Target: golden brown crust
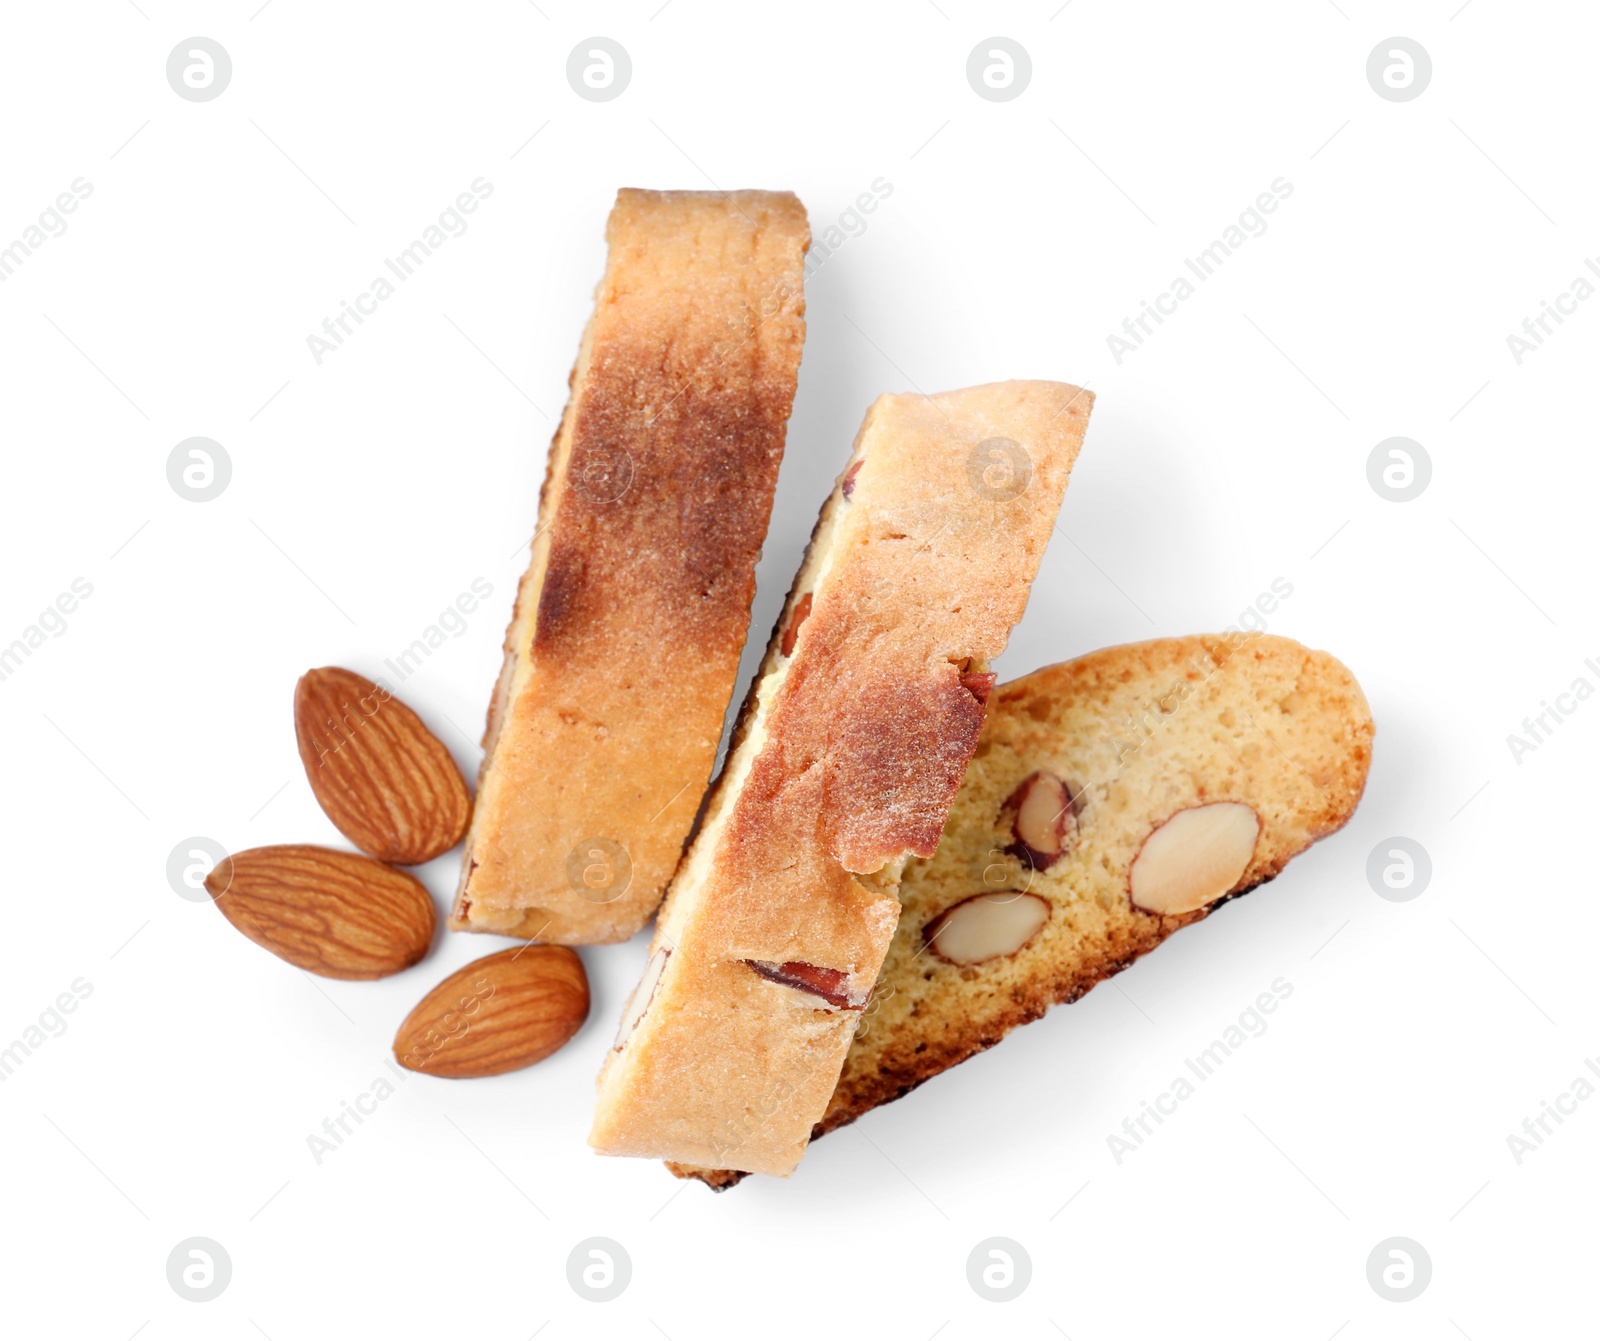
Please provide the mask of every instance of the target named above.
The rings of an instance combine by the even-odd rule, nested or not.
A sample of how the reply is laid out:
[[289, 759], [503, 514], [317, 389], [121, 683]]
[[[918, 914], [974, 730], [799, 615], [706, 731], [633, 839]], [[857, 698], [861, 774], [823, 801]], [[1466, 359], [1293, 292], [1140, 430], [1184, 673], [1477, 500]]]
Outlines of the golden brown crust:
[[572, 396], [551, 450], [532, 562], [520, 585], [502, 673], [491, 705], [478, 798], [451, 925], [569, 945], [624, 940], [636, 932], [654, 909], [681, 854], [709, 775], [735, 679], [794, 391], [804, 332], [803, 259], [809, 236], [802, 205], [789, 193], [623, 191], [608, 223], [609, 260], [572, 380]]
[[[932, 852], [982, 724], [982, 705], [961, 679], [971, 664], [998, 655], [1022, 610], [1087, 423], [1089, 393], [1058, 383], [1018, 382], [928, 397], [882, 397], [867, 415], [850, 469], [841, 475], [763, 668], [763, 679], [712, 806], [668, 897], [652, 949], [670, 949], [650, 1010], [624, 1048], [607, 1062], [591, 1144], [607, 1153], [725, 1162], [765, 1173], [791, 1172], [834, 1087], [858, 1014], [751, 970], [749, 964], [811, 966], [837, 976], [840, 994], [863, 1003], [876, 979], [899, 912], [894, 883], [907, 855]], [[1027, 451], [1027, 488], [1008, 497], [974, 484], [973, 461], [987, 465], [987, 445], [1001, 440]], [[786, 658], [781, 631], [809, 595], [809, 611]]]
[[[902, 917], [870, 1005], [815, 1136], [846, 1124], [993, 1044], [1056, 1004], [1069, 1003], [1224, 902], [1274, 878], [1294, 855], [1347, 822], [1363, 792], [1374, 727], [1363, 694], [1348, 670], [1332, 657], [1278, 637], [1233, 635], [1162, 640], [1106, 650], [1020, 678], [995, 690], [982, 739], [935, 857], [909, 865], [901, 883]], [[1134, 908], [1127, 895], [1128, 868], [1147, 834], [1178, 809], [1219, 800], [1246, 801], [1264, 823], [1252, 860], [1234, 889], [1210, 908], [1173, 918]], [[1041, 933], [1013, 957], [967, 968], [946, 963], [924, 949], [925, 930], [950, 905], [985, 889], [1021, 887], [1050, 901], [1052, 916]], [[1001, 810], [1020, 780], [1041, 766], [1069, 781], [1080, 802], [1078, 847], [1046, 871], [1030, 872], [1001, 851], [1011, 840]], [[727, 1171], [679, 1165], [672, 1172], [724, 1189], [739, 1180]]]

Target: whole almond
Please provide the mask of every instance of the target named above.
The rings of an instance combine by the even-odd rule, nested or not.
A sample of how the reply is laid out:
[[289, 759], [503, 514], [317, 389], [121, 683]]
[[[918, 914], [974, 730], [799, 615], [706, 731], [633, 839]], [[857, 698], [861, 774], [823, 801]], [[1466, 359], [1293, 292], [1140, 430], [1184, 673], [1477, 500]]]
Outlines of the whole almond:
[[249, 939], [295, 966], [325, 977], [358, 980], [377, 979], [401, 971], [421, 959], [431, 944], [436, 922], [435, 906], [427, 890], [413, 877], [370, 858], [309, 845], [283, 845], [250, 849], [223, 859], [205, 879], [206, 888], [223, 915]]
[[321, 807], [340, 832], [357, 847], [383, 861], [412, 865], [430, 860], [460, 843], [469, 823], [472, 799], [453, 757], [410, 708], [384, 688], [342, 667], [327, 667], [307, 672], [296, 685], [294, 710], [298, 748], [310, 785]]
[[486, 1077], [526, 1067], [554, 1053], [578, 1031], [589, 1013], [590, 996], [581, 959], [567, 947], [542, 945], [508, 949], [475, 961], [445, 979], [415, 1007], [397, 1031], [393, 1050], [400, 1064], [416, 1072], [452, 1079]]

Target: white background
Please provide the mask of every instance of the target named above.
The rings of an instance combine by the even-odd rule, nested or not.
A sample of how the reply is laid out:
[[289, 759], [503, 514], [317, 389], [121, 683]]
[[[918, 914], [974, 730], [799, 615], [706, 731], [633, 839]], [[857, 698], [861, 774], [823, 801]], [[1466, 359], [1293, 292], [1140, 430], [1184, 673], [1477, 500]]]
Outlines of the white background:
[[[1518, 764], [1505, 738], [1600, 656], [1592, 590], [1597, 302], [1517, 365], [1505, 339], [1600, 251], [1593, 159], [1595, 16], [1583, 6], [1303, 0], [1239, 5], [856, 3], [344, 5], [87, 1], [8, 8], [0, 54], [0, 246], [82, 176], [94, 193], [0, 288], [5, 488], [0, 644], [81, 577], [94, 593], [0, 688], [9, 896], [0, 985], [0, 1043], [19, 1036], [79, 977], [93, 994], [0, 1085], [6, 1333], [82, 1337], [810, 1337], [1524, 1337], [1591, 1327], [1598, 1100], [1587, 1102], [1518, 1166], [1505, 1140], [1596, 1056], [1593, 699]], [[477, 577], [495, 594], [399, 691], [448, 741], [469, 777], [553, 423], [603, 256], [602, 227], [617, 186], [793, 188], [820, 232], [881, 176], [894, 192], [808, 284], [809, 334], [753, 625], [768, 630], [821, 500], [872, 397], [1025, 376], [1089, 382], [1100, 396], [1055, 539], [1001, 670], [1010, 676], [1111, 643], [1225, 627], [1278, 577], [1294, 587], [1268, 627], [1341, 656], [1368, 692], [1379, 729], [1368, 795], [1348, 829], [1092, 995], [814, 1148], [792, 1181], [754, 1180], [723, 1197], [585, 1147], [593, 1078], [642, 945], [587, 949], [592, 1019], [559, 1056], [486, 1082], [410, 1079], [319, 1167], [306, 1138], [380, 1076], [396, 1024], [434, 981], [504, 942], [445, 935], [424, 964], [379, 984], [309, 980], [169, 888], [164, 864], [179, 841], [341, 843], [306, 788], [291, 734], [292, 685], [312, 665], [381, 673]], [[1277, 977], [1294, 992], [1255, 1038], [1120, 1167], [1105, 1139]], [[305, 340], [479, 176], [493, 196], [338, 352], [315, 364]], [[1141, 349], [1116, 364], [1106, 340], [1280, 176], [1293, 196]], [[564, 78], [568, 51], [597, 32], [627, 47], [634, 78], [614, 102], [582, 101]], [[985, 102], [966, 83], [967, 53], [997, 32], [1030, 51], [1033, 83], [1014, 102]], [[182, 101], [164, 78], [168, 51], [200, 33], [232, 54], [233, 82], [215, 102]], [[1415, 102], [1385, 102], [1366, 82], [1367, 53], [1398, 33], [1432, 53], [1433, 82]], [[614, 1303], [587, 1303], [566, 1284], [568, 1251], [596, 1234], [626, 1246], [633, 1280]], [[224, 1244], [234, 1275], [214, 1303], [180, 1300], [164, 1274], [171, 1247], [196, 1234]], [[982, 1301], [965, 1277], [972, 1246], [997, 1234], [1025, 1245], [1034, 1278], [1014, 1303]], [[1381, 1300], [1365, 1279], [1368, 1252], [1394, 1234], [1425, 1245], [1434, 1277], [1414, 1303]], [[168, 452], [195, 434], [224, 444], [234, 476], [215, 502], [185, 502], [166, 483]], [[1420, 499], [1397, 505], [1368, 486], [1367, 454], [1395, 434], [1424, 444], [1434, 476]], [[1395, 834], [1427, 848], [1433, 881], [1410, 903], [1379, 900], [1365, 878], [1368, 853]], [[422, 870], [443, 911], [455, 856]]]

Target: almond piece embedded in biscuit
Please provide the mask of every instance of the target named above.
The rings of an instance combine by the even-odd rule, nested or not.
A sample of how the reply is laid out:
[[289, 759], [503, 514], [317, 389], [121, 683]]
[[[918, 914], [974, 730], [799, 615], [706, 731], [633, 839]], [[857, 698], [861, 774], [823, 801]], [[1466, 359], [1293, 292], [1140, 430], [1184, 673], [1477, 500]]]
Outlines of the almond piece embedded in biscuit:
[[1184, 809], [1171, 816], [1148, 836], [1131, 866], [1129, 886], [1131, 902], [1140, 909], [1161, 915], [1178, 915], [1202, 909], [1233, 890], [1250, 863], [1262, 825], [1253, 808], [1240, 802], [1217, 802]]
[[813, 601], [813, 593], [808, 591], [797, 601], [782, 638], [780, 649], [783, 656], [792, 657], [801, 626], [810, 614]]
[[647, 1012], [671, 950], [663, 947], [653, 954], [640, 981], [626, 1002], [614, 1043], [614, 1050], [621, 1050], [629, 1037]]
[[997, 679], [997, 674], [993, 672], [964, 672], [959, 677], [960, 685], [968, 691], [981, 706], [986, 706]]
[[850, 500], [854, 491], [856, 478], [864, 461], [864, 457], [855, 461], [845, 473], [841, 482], [841, 493], [844, 500]]
[[965, 966], [1015, 954], [1031, 941], [1050, 916], [1050, 904], [1040, 896], [1014, 891], [1000, 891], [972, 896], [946, 909], [925, 930], [924, 939], [935, 955], [953, 964]]
[[866, 1003], [866, 998], [856, 999], [848, 992], [849, 974], [842, 970], [793, 961], [778, 963], [746, 959], [746, 964], [761, 977], [778, 984], [807, 992], [822, 998], [830, 1005], [840, 1009], [862, 1009]]
[[1070, 788], [1061, 778], [1040, 769], [1026, 777], [1002, 806], [1002, 815], [1010, 815], [1014, 841], [1009, 850], [1020, 859], [1040, 871], [1046, 870], [1072, 847], [1076, 837], [1076, 817]]

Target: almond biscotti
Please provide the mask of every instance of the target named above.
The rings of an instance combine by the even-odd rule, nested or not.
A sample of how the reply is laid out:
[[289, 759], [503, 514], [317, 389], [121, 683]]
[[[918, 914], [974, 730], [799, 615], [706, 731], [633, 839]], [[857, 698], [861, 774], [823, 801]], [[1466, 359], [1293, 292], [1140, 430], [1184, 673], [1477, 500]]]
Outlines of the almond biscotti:
[[551, 449], [530, 564], [521, 582], [488, 720], [483, 761], [451, 927], [567, 944], [621, 941], [633, 935], [653, 912], [683, 850], [707, 784], [735, 680], [795, 387], [804, 334], [803, 263], [810, 236], [802, 204], [790, 193], [622, 191], [608, 222], [609, 259], [571, 379], [571, 397]]
[[[1275, 877], [1290, 859], [1349, 820], [1366, 784], [1374, 727], [1361, 687], [1338, 660], [1280, 637], [1238, 634], [1163, 640], [1113, 648], [1036, 672], [994, 690], [983, 734], [934, 858], [908, 864], [900, 888], [903, 912], [874, 995], [817, 1132], [833, 1130], [979, 1052], [1056, 1004], [1075, 1000], [1217, 906]], [[673, 1171], [724, 1187], [740, 1179], [736, 1173], [679, 1167]]]
[[1020, 616], [1084, 433], [1091, 403], [1090, 393], [1056, 382], [1010, 382], [934, 396], [886, 396], [873, 405], [821, 517], [704, 819], [662, 909], [644, 978], [625, 1009], [614, 1049], [602, 1070], [591, 1144], [600, 1151], [782, 1175], [792, 1172], [828, 1102], [900, 915], [897, 887], [907, 857], [932, 855], [978, 739], [993, 675], [986, 669]]

